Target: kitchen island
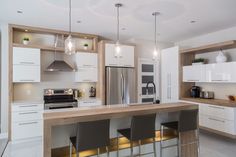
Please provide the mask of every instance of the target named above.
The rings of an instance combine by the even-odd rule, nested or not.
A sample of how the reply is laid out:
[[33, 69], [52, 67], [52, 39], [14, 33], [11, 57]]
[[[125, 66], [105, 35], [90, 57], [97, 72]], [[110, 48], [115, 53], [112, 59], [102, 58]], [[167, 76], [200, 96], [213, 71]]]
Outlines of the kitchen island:
[[[103, 106], [88, 108], [77, 108], [57, 110], [50, 111], [52, 110], [45, 111], [43, 118], [44, 123], [43, 146], [43, 151], [44, 157], [51, 157], [52, 141], [52, 128], [55, 126], [71, 124], [74, 124], [78, 122], [92, 121], [96, 120], [109, 119], [126, 117], [130, 117], [136, 115], [141, 115], [155, 113], [159, 114], [163, 113], [176, 112], [183, 110], [190, 109], [197, 109], [198, 107], [197, 105], [185, 103], [177, 103], [155, 104], [150, 104], [144, 103], [146, 104], [141, 104], [119, 105], [113, 105]], [[181, 148], [182, 152], [182, 157], [197, 157], [197, 145], [191, 145], [189, 146], [185, 146]], [[187, 132], [181, 135], [181, 142], [184, 143], [189, 140], [196, 136], [194, 132]]]

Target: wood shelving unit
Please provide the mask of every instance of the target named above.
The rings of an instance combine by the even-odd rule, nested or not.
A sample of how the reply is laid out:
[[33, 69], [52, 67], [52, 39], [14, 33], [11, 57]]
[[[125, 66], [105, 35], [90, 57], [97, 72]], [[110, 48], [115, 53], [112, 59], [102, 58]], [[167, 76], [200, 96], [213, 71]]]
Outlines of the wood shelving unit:
[[180, 50], [180, 53], [205, 53], [215, 51], [217, 51], [221, 49], [225, 50], [226, 49], [236, 48], [236, 40], [229, 40], [231, 41], [227, 41], [213, 44], [201, 46], [199, 47], [192, 48]]
[[[17, 47], [28, 48], [36, 48], [46, 51], [54, 51], [56, 50], [58, 52], [63, 52], [65, 51], [63, 47], [55, 47], [57, 48], [50, 46], [40, 45], [36, 45], [30, 44], [26, 45], [18, 43], [13, 43], [13, 47]], [[77, 49], [76, 51], [81, 52], [96, 53], [96, 51], [92, 50]]]
[[[219, 51], [220, 49], [224, 50], [229, 49], [236, 48], [236, 40], [232, 40], [228, 41], [212, 44], [202, 46], [198, 47], [180, 50], [180, 57], [179, 82], [180, 82], [179, 87], [179, 96], [180, 100], [187, 100], [191, 101], [189, 98], [190, 88], [196, 83], [192, 82], [184, 82], [182, 81], [183, 69], [182, 70], [183, 66], [185, 66], [192, 65], [192, 61], [195, 57], [196, 54], [208, 53], [209, 52]], [[213, 102], [213, 100], [208, 100], [207, 103], [210, 104], [219, 104], [219, 101]], [[226, 105], [232, 105], [232, 102], [230, 102], [220, 101], [222, 103]], [[195, 102], [200, 102], [204, 101], [203, 103], [207, 101], [205, 100], [198, 100], [198, 101], [195, 99], [194, 98]]]

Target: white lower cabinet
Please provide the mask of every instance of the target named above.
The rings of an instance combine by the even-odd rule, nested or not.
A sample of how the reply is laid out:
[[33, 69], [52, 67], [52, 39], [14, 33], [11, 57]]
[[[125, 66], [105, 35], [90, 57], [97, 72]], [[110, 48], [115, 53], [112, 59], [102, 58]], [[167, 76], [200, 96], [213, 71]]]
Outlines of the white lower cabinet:
[[199, 104], [199, 125], [204, 127], [218, 131], [219, 131], [233, 135], [236, 135], [236, 123], [235, 125], [236, 119], [236, 108], [230, 107], [219, 106], [215, 105], [205, 104]]
[[43, 132], [43, 119], [42, 121], [43, 104], [23, 104], [13, 103], [12, 108], [12, 139], [13, 141], [18, 140], [24, 140], [29, 138], [40, 137], [42, 136]]

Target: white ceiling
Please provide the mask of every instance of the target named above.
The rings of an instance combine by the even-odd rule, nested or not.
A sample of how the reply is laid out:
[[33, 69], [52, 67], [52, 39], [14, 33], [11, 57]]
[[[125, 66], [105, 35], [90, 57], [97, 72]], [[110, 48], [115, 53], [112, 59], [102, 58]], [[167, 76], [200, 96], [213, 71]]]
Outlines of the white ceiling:
[[[158, 31], [160, 35], [158, 40], [172, 42], [178, 41], [195, 36], [231, 27], [236, 25], [236, 0], [72, 0], [73, 7], [72, 12], [73, 31], [96, 34], [111, 39], [115, 39], [116, 23], [116, 10], [114, 6], [115, 3], [120, 2], [125, 6], [121, 8], [121, 28], [127, 29], [121, 31], [121, 40], [127, 40], [133, 38], [151, 40], [153, 39], [154, 19], [151, 14], [155, 11], [161, 12], [161, 14], [158, 18]], [[35, 26], [59, 29], [68, 30], [68, 0], [0, 0], [0, 22], [6, 22], [10, 23]], [[17, 13], [18, 10], [23, 11], [22, 14]], [[193, 19], [197, 23], [190, 23]], [[77, 23], [77, 21], [82, 21], [81, 23]]]

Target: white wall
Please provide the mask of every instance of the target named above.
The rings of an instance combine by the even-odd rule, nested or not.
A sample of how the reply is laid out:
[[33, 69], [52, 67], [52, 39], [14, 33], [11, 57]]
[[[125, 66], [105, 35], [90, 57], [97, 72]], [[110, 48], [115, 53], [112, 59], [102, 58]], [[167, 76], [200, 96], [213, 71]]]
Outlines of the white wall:
[[9, 68], [9, 47], [8, 28], [8, 24], [2, 24], [1, 27], [1, 133], [7, 133], [8, 131], [8, 113], [9, 95], [9, 87], [8, 89], [9, 81], [9, 72], [8, 74]]
[[[236, 27], [231, 27], [233, 28], [230, 28], [215, 32], [199, 36], [189, 39], [182, 41], [176, 42], [175, 45], [179, 45], [182, 48], [187, 48], [194, 47], [221, 42], [227, 41], [230, 40], [235, 40], [236, 38]], [[205, 89], [203, 90], [214, 91], [215, 93], [215, 98], [222, 99], [227, 99], [228, 94], [229, 95], [236, 95], [236, 84], [231, 83], [229, 84], [225, 84], [217, 83], [219, 84], [201, 83], [197, 83], [196, 85], [200, 86]], [[201, 57], [205, 58], [209, 60], [209, 63], [215, 63], [215, 57], [217, 56], [218, 52], [212, 52], [214, 53], [209, 53], [197, 55], [196, 57]], [[224, 50], [225, 55], [228, 57], [228, 61], [236, 61], [236, 49], [230, 49], [228, 50]]]

